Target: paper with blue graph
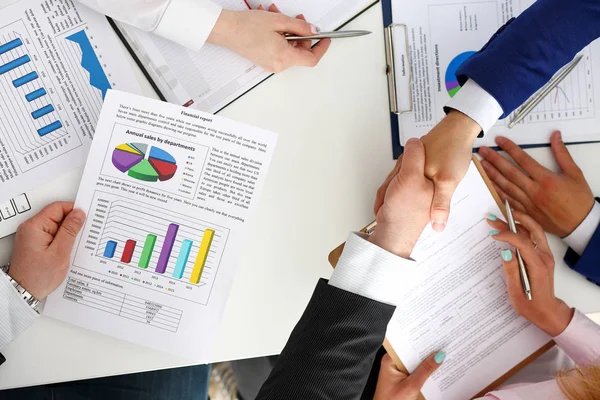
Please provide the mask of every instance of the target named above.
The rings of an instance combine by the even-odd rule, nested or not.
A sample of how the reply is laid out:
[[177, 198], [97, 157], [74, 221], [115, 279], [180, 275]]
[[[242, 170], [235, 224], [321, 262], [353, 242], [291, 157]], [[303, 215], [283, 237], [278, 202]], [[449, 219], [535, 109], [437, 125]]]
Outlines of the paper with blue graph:
[[0, 17], [0, 183], [3, 188], [0, 201], [12, 197], [84, 164], [99, 116], [104, 97], [109, 89], [114, 88], [137, 93], [140, 89], [114, 34], [105, 17], [69, 0], [60, 0], [49, 2], [22, 0], [2, 9]]

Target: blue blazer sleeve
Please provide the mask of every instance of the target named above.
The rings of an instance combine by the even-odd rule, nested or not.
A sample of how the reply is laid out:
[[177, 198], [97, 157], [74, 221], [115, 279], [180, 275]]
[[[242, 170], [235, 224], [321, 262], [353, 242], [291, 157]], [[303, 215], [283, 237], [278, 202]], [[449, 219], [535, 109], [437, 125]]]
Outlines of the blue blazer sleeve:
[[[568, 266], [585, 277], [590, 281], [600, 286], [600, 226], [599, 226], [591, 239], [584, 252], [581, 256], [572, 249], [569, 249], [566, 254], [564, 259]], [[600, 198], [595, 199], [600, 202]]]
[[520, 15], [503, 26], [480, 51], [469, 58], [457, 71], [457, 77], [461, 85], [472, 79], [496, 99], [503, 109], [503, 118], [511, 113], [547, 82], [559, 69], [572, 60], [579, 51], [600, 36], [600, 0], [538, 0]]

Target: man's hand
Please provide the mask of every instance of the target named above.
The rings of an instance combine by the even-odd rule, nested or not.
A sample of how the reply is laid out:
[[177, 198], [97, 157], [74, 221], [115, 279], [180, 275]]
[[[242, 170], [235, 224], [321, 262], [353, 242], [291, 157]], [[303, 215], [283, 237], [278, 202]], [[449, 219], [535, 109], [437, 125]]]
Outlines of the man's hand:
[[[425, 147], [426, 157], [425, 176], [433, 181], [435, 190], [430, 212], [430, 218], [433, 229], [439, 232], [444, 230], [449, 216], [451, 199], [458, 185], [464, 177], [471, 161], [473, 144], [481, 129], [477, 123], [469, 117], [459, 111], [451, 111], [444, 119], [425, 136], [421, 140]], [[383, 197], [390, 183], [399, 172], [402, 161], [402, 156], [397, 164], [377, 193], [374, 209], [376, 214], [383, 203]]]
[[76, 237], [83, 225], [86, 216], [82, 210], [73, 210], [73, 202], [58, 202], [45, 207], [41, 212], [22, 224], [17, 230], [9, 275], [22, 286], [38, 300], [44, 298], [58, 287], [64, 279], [68, 270], [71, 251]]
[[594, 196], [581, 171], [572, 158], [562, 140], [560, 132], [553, 132], [551, 143], [552, 149], [555, 158], [562, 171], [557, 174], [543, 167], [509, 139], [501, 137], [496, 138], [497, 144], [510, 155], [521, 169], [518, 168], [491, 149], [484, 147], [480, 149], [479, 153], [484, 159], [481, 164], [492, 181], [502, 200], [508, 199], [514, 208], [525, 212], [539, 222], [546, 231], [563, 238], [573, 232], [586, 217], [594, 205]]
[[310, 36], [318, 33], [317, 28], [305, 21], [302, 15], [294, 18], [281, 14], [275, 5], [271, 5], [268, 11], [264, 10], [261, 5], [258, 10], [238, 11], [223, 10], [213, 30], [208, 38], [208, 42], [225, 47], [235, 52], [257, 64], [269, 72], [280, 72], [292, 66], [316, 66], [327, 51], [331, 43], [330, 39], [321, 40], [317, 45], [311, 48], [311, 41], [303, 41], [291, 42], [286, 40], [282, 34], [289, 33], [301, 36]]
[[423, 145], [418, 139], [411, 139], [406, 143], [403, 161], [399, 160], [397, 165], [398, 173], [391, 178], [387, 186], [382, 205], [377, 212], [377, 226], [369, 240], [380, 247], [403, 258], [408, 258], [423, 230], [429, 221], [429, 214], [430, 206], [433, 196], [433, 183], [424, 176], [425, 160], [425, 153]]
[[423, 386], [427, 380], [438, 368], [445, 359], [445, 353], [439, 352], [434, 355], [429, 356], [410, 376], [397, 369], [389, 355], [386, 353], [382, 359], [374, 400], [417, 400]]

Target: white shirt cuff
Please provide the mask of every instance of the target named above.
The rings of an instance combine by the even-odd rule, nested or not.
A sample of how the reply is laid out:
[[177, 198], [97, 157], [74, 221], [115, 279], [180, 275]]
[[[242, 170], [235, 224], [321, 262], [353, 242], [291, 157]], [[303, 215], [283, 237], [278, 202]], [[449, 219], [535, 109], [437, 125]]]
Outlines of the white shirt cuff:
[[35, 322], [39, 315], [23, 300], [10, 282], [8, 278], [4, 273], [0, 272], [0, 350], [4, 349], [8, 344], [14, 340], [24, 331]]
[[476, 122], [481, 128], [484, 134], [490, 130], [496, 123], [503, 113], [503, 109], [493, 96], [483, 89], [474, 81], [469, 79], [450, 101], [446, 104], [446, 108], [457, 110], [468, 116]]
[[345, 245], [344, 250], [336, 267], [329, 281], [330, 285], [361, 296], [386, 304], [397, 305], [398, 291], [398, 284], [402, 279], [406, 280], [416, 269], [416, 262], [399, 257], [367, 241], [368, 236], [361, 233], [351, 233]]
[[595, 202], [593, 207], [589, 214], [577, 228], [569, 235], [563, 239], [566, 244], [581, 256], [584, 252], [594, 234], [600, 225], [600, 203]]
[[159, 35], [195, 51], [199, 51], [206, 41], [218, 19], [223, 8], [208, 0], [171, 0], [154, 32]]

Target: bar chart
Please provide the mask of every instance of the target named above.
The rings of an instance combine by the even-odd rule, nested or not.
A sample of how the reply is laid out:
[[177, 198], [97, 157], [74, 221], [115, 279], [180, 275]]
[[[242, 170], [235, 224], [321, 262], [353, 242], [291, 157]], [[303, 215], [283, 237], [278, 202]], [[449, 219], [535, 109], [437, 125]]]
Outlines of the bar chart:
[[88, 212], [95, 217], [89, 221], [85, 248], [96, 260], [106, 267], [106, 273], [157, 290], [193, 297], [196, 301], [204, 304], [208, 299], [229, 234], [229, 230], [205, 221], [192, 219], [187, 216], [97, 191], [94, 201], [93, 209]]
[[48, 65], [43, 62], [46, 55], [42, 55], [33, 43], [27, 27], [21, 21], [17, 21], [0, 29], [0, 97], [0, 101], [3, 105], [0, 109], [0, 133], [6, 140], [5, 145], [10, 146], [16, 173], [28, 171], [48, 160], [61, 155], [82, 144], [79, 136], [69, 135], [66, 129], [69, 123], [65, 123], [64, 106], [53, 83], [49, 78]]

